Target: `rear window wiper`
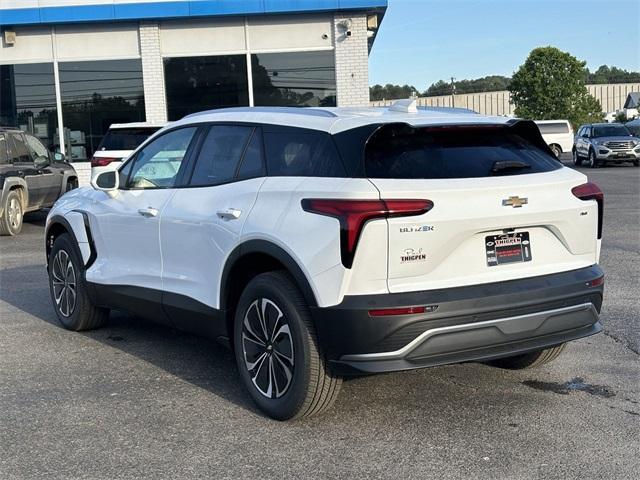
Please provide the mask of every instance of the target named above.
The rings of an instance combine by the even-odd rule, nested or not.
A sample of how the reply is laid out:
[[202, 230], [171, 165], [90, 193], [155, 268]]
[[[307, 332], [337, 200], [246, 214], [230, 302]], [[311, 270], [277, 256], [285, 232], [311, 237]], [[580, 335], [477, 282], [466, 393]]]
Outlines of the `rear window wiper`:
[[530, 164], [523, 161], [515, 160], [513, 161], [495, 161], [492, 166], [491, 171], [492, 173], [496, 173], [501, 172], [507, 170], [512, 170], [532, 168]]

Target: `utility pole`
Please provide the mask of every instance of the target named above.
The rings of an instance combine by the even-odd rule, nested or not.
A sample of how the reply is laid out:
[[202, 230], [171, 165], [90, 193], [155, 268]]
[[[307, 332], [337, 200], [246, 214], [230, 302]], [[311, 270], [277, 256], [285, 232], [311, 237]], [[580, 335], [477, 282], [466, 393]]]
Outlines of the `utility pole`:
[[450, 77], [451, 79], [451, 101], [452, 107], [455, 107], [455, 96], [456, 90], [455, 83], [455, 79], [454, 77]]

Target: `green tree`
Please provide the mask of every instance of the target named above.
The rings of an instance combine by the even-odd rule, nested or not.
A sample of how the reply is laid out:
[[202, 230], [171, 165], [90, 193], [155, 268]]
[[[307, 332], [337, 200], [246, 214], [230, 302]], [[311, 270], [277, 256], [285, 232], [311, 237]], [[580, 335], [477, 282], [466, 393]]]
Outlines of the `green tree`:
[[406, 84], [402, 86], [390, 84], [383, 86], [377, 84], [370, 88], [370, 100], [373, 101], [388, 99], [386, 100], [408, 98], [419, 93], [414, 86]]
[[603, 116], [602, 108], [599, 102], [592, 96], [588, 92], [585, 85], [585, 62], [580, 61], [571, 55], [553, 47], [543, 47], [532, 50], [525, 62], [514, 74], [508, 88], [511, 94], [517, 116], [536, 120], [553, 119], [568, 119], [575, 128], [583, 123], [593, 122], [602, 120]]

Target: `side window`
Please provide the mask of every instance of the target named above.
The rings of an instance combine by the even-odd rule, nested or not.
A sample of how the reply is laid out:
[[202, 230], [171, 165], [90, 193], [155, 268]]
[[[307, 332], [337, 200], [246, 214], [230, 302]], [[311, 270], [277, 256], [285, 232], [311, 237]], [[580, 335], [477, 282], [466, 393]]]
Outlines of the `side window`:
[[190, 182], [190, 186], [201, 186], [216, 185], [228, 182], [234, 179], [239, 164], [250, 136], [254, 129], [253, 127], [241, 126], [213, 125], [209, 130], [200, 150]]
[[253, 133], [250, 141], [245, 151], [240, 168], [238, 172], [238, 180], [260, 177], [264, 175], [262, 141], [261, 129], [256, 128]]
[[196, 127], [187, 127], [168, 132], [154, 140], [139, 152], [133, 162], [127, 185], [128, 188], [138, 189], [159, 188], [169, 188], [174, 186], [180, 167], [197, 129]]
[[[33, 161], [28, 148], [23, 139], [22, 135], [18, 133], [10, 133], [8, 134], [10, 142], [10, 146], [9, 150], [12, 162], [17, 163], [30, 163]], [[12, 143], [13, 148], [10, 147]]]
[[25, 136], [27, 143], [27, 145], [30, 150], [32, 154], [33, 158], [39, 158], [43, 157], [48, 160], [49, 154], [47, 150], [41, 142], [35, 137], [31, 135], [26, 134]]
[[292, 128], [281, 131], [264, 131], [265, 150], [267, 161], [267, 171], [270, 176], [300, 176], [323, 177], [338, 177], [346, 175], [345, 171], [331, 136], [327, 133], [316, 131]]
[[4, 134], [0, 133], [0, 164], [5, 164], [9, 163], [8, 151], [8, 147], [6, 137]]

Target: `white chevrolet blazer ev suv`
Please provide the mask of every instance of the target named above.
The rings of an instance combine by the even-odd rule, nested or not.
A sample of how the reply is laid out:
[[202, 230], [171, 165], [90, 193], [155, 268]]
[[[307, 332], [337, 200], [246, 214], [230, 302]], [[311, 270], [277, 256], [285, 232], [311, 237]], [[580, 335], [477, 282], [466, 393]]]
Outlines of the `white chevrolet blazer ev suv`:
[[228, 343], [233, 349], [241, 379], [259, 408], [272, 418], [284, 420], [320, 413], [332, 405], [344, 376], [395, 371], [476, 360], [511, 369], [534, 367], [556, 358], [566, 342], [599, 333], [604, 277], [598, 263], [602, 233], [603, 193], [582, 174], [561, 164], [547, 146], [534, 122], [482, 115], [454, 109], [418, 109], [407, 100], [389, 108], [230, 108], [191, 115], [160, 130], [146, 141], [117, 170], [101, 172], [89, 186], [66, 193], [51, 210], [46, 221], [46, 252], [51, 295], [56, 314], [65, 328], [78, 331], [100, 327], [115, 308]]

